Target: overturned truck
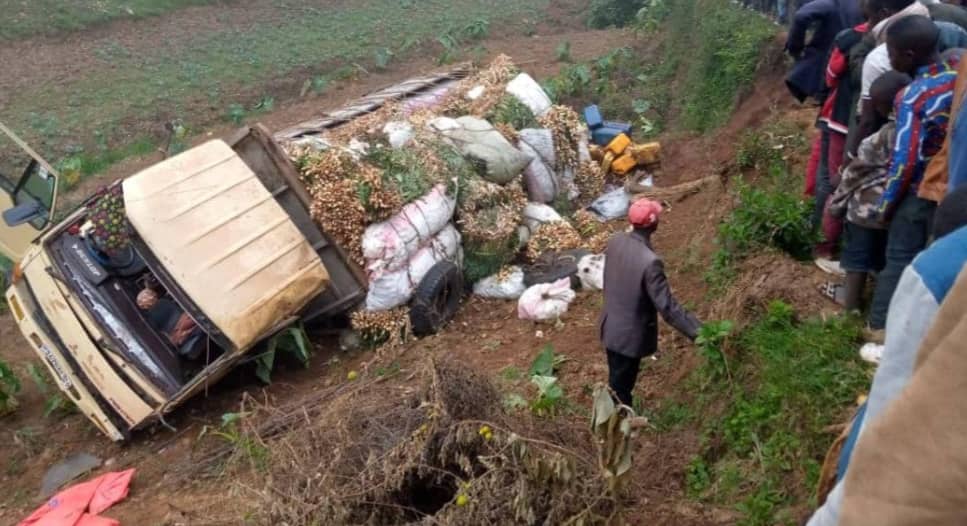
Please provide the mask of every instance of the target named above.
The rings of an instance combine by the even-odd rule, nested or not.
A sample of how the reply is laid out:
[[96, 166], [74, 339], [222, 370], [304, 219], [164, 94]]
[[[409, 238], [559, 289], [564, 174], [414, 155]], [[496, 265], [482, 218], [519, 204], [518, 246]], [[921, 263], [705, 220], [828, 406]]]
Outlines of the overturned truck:
[[[448, 118], [427, 124], [441, 141], [424, 142], [409, 130], [426, 109], [453, 103], [455, 86], [466, 92], [470, 68], [462, 66], [437, 74], [412, 79], [369, 95], [337, 111], [272, 135], [259, 125], [246, 128], [228, 139], [206, 142], [97, 192], [62, 220], [54, 222], [59, 174], [6, 127], [1, 130], [12, 145], [0, 169], [4, 226], [0, 224], [0, 250], [15, 262], [5, 297], [22, 332], [70, 400], [106, 435], [118, 442], [156, 421], [248, 358], [271, 337], [298, 322], [351, 320], [362, 329], [385, 328], [386, 321], [405, 316], [407, 329], [421, 335], [435, 332], [454, 314], [464, 290], [464, 276], [474, 282], [507, 263], [521, 248], [525, 186], [520, 172], [534, 170], [533, 157], [523, 154], [505, 164], [500, 185], [484, 179], [500, 168], [480, 166], [472, 145], [460, 143], [480, 123]], [[399, 111], [414, 117], [399, 126], [380, 126], [381, 144], [356, 140]], [[533, 183], [546, 200], [569, 192], [548, 187], [561, 183], [547, 176]], [[486, 90], [486, 85], [475, 98], [457, 94], [464, 113]], [[423, 217], [431, 204], [444, 215], [432, 222]], [[409, 177], [407, 169], [430, 164], [437, 168]], [[374, 164], [380, 168], [376, 176], [359, 176]], [[508, 144], [516, 133], [508, 126], [502, 133]], [[19, 166], [11, 162], [13, 150], [26, 160]], [[485, 84], [494, 67], [474, 77]], [[419, 151], [432, 152], [406, 162], [405, 156]]]

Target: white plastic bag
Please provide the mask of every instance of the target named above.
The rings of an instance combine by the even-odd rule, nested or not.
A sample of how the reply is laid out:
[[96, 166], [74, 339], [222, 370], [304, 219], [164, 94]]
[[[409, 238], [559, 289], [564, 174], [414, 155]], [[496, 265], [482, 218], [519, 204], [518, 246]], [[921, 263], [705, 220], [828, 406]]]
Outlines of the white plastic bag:
[[525, 154], [530, 155], [533, 159], [524, 171], [524, 178], [529, 200], [542, 203], [550, 203], [556, 198], [559, 190], [559, 184], [554, 171], [556, 164], [556, 157], [552, 131], [545, 129], [524, 129], [519, 132], [518, 148]]
[[524, 272], [520, 267], [514, 266], [509, 269], [509, 273], [503, 279], [499, 279], [499, 274], [488, 277], [474, 284], [473, 289], [473, 293], [478, 296], [491, 299], [517, 300], [526, 289], [524, 282]]
[[506, 91], [512, 95], [529, 108], [535, 116], [539, 117], [548, 111], [552, 104], [550, 98], [540, 85], [531, 77], [527, 73], [522, 73], [507, 84]]
[[455, 119], [440, 117], [429, 122], [430, 129], [443, 136], [456, 146], [465, 157], [482, 162], [486, 168], [485, 179], [498, 184], [507, 184], [519, 175], [532, 160], [530, 156], [523, 153], [515, 147], [487, 121], [469, 115]]
[[518, 303], [518, 315], [521, 320], [542, 321], [550, 321], [557, 320], [566, 313], [571, 302], [575, 299], [576, 295], [571, 288], [570, 278], [565, 278], [553, 283], [536, 285], [527, 289], [521, 296]]
[[630, 196], [623, 187], [620, 187], [611, 189], [597, 199], [587, 208], [605, 220], [612, 220], [627, 216], [628, 211], [630, 207]]
[[602, 290], [604, 287], [604, 272], [606, 260], [603, 254], [597, 255], [589, 255], [582, 258], [578, 261], [578, 278], [580, 279], [583, 289], [590, 290]]
[[368, 291], [365, 307], [367, 311], [384, 311], [406, 304], [411, 298], [416, 288], [432, 267], [441, 261], [447, 260], [461, 264], [461, 236], [452, 224], [449, 224], [429, 242], [416, 251], [403, 267], [395, 271], [379, 271], [370, 273]]
[[413, 127], [410, 123], [403, 121], [388, 122], [383, 128], [383, 132], [386, 136], [391, 147], [395, 149], [399, 149], [408, 144], [412, 139], [414, 135]]
[[400, 270], [418, 249], [446, 226], [452, 218], [456, 207], [456, 200], [446, 194], [444, 185], [437, 185], [425, 196], [403, 207], [401, 211], [386, 221], [371, 225], [366, 229], [362, 240], [363, 254], [367, 262], [367, 270], [371, 272], [393, 271]]

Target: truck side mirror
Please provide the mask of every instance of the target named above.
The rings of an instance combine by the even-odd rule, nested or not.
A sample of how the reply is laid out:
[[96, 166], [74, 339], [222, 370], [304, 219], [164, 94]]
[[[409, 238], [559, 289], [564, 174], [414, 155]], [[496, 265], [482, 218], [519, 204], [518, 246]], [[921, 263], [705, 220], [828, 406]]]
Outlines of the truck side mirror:
[[46, 220], [48, 214], [46, 209], [38, 202], [34, 201], [30, 201], [6, 210], [2, 213], [3, 219], [7, 226], [14, 227], [39, 220]]

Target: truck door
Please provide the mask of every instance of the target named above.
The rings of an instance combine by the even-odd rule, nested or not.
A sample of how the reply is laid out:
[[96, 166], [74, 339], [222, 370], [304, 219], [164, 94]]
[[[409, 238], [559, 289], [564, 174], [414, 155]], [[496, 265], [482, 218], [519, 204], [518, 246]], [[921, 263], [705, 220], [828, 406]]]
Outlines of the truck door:
[[45, 160], [40, 157], [4, 125], [0, 122], [0, 215], [0, 254], [14, 262], [23, 256], [30, 244], [50, 226], [55, 208], [57, 181], [56, 173]]

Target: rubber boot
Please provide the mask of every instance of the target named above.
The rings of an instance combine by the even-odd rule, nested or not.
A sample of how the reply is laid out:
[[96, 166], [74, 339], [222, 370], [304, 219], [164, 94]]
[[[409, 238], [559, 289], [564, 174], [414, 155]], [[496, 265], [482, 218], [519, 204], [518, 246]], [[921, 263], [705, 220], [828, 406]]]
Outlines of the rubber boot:
[[867, 278], [866, 272], [847, 272], [845, 279], [845, 310], [848, 312], [860, 312], [862, 309], [862, 301]]

